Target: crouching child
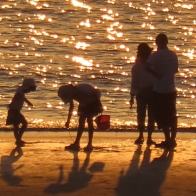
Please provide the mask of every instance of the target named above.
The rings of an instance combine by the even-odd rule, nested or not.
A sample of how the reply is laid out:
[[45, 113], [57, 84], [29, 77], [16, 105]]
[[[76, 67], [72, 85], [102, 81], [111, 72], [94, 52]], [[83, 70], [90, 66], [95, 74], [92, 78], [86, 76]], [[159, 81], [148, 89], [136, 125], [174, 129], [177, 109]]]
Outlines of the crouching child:
[[79, 103], [78, 110], [79, 122], [79, 126], [77, 131], [77, 135], [75, 140], [74, 143], [66, 147], [66, 149], [79, 151], [80, 147], [80, 140], [84, 130], [85, 126], [85, 122], [87, 119], [88, 129], [88, 143], [86, 147], [83, 149], [86, 151], [92, 151], [93, 147], [92, 143], [94, 130], [93, 122], [93, 118], [103, 111], [102, 104], [100, 100], [101, 96], [101, 92], [97, 89], [96, 90], [93, 86], [83, 83], [85, 84], [71, 85], [73, 84], [68, 85], [64, 85], [59, 88], [58, 91], [58, 95], [65, 104], [69, 104], [69, 109], [67, 121], [65, 124], [66, 128], [69, 128], [70, 120], [73, 112], [74, 106], [74, 101], [76, 101]]

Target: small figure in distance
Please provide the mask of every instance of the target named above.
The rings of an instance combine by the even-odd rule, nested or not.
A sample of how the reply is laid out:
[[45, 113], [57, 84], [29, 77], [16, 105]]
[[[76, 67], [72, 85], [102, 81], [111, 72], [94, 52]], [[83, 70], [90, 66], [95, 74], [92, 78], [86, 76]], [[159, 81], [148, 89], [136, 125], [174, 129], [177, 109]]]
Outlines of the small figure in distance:
[[149, 47], [149, 45], [145, 43], [140, 43], [137, 49], [137, 56], [136, 61], [132, 68], [131, 73], [132, 78], [131, 82], [130, 97], [131, 95], [130, 104], [130, 109], [134, 103], [134, 98], [136, 95], [137, 109], [137, 128], [139, 132], [139, 136], [135, 142], [135, 144], [142, 144], [144, 141], [144, 136], [143, 134], [145, 130], [145, 127], [146, 111], [148, 115], [147, 133], [148, 131], [147, 145], [151, 145], [155, 144], [151, 137], [154, 130], [154, 125], [153, 104], [152, 96], [153, 82], [153, 75], [146, 70], [145, 65], [145, 64], [153, 49]]
[[165, 137], [165, 141], [163, 141], [155, 146], [159, 147], [168, 148], [172, 148], [176, 147], [177, 143], [176, 144], [177, 123], [176, 102], [177, 94], [175, 86], [175, 75], [178, 71], [178, 58], [175, 52], [169, 49], [167, 45], [168, 45], [168, 37], [163, 33], [159, 33], [156, 37], [155, 41], [157, 46], [157, 51], [153, 52], [148, 59], [146, 65], [146, 69], [155, 76], [153, 87], [153, 96], [154, 114], [155, 120], [158, 126], [158, 128], [163, 130]]
[[[20, 112], [23, 107], [25, 101], [28, 105], [28, 106], [33, 107], [33, 105], [30, 101], [29, 102], [25, 96], [26, 93], [34, 92], [36, 90], [36, 86], [35, 82], [33, 78], [25, 78], [23, 81], [22, 85], [18, 87], [14, 96], [11, 102], [8, 106], [8, 115], [6, 121], [6, 125], [13, 125], [14, 129], [14, 136], [16, 140], [15, 144], [18, 146], [24, 146], [25, 142], [22, 139], [24, 132], [27, 128], [27, 124], [28, 124], [24, 116]], [[19, 127], [21, 123], [22, 125], [23, 126]]]
[[73, 112], [74, 106], [74, 101], [76, 101], [79, 103], [78, 110], [79, 122], [79, 126], [77, 131], [77, 135], [74, 143], [69, 145], [70, 146], [65, 147], [65, 149], [70, 150], [74, 150], [79, 151], [80, 149], [80, 140], [84, 130], [85, 126], [85, 122], [87, 119], [88, 127], [88, 134], [89, 138], [87, 146], [83, 149], [86, 151], [92, 151], [93, 149], [92, 141], [93, 137], [94, 129], [93, 122], [93, 118], [103, 111], [103, 108], [100, 100], [101, 96], [101, 92], [97, 89], [90, 85], [85, 83], [82, 84], [72, 85], [73, 84], [60, 86], [58, 90], [58, 95], [65, 104], [69, 104], [69, 111], [67, 121], [65, 124], [66, 128], [69, 128], [70, 120]]

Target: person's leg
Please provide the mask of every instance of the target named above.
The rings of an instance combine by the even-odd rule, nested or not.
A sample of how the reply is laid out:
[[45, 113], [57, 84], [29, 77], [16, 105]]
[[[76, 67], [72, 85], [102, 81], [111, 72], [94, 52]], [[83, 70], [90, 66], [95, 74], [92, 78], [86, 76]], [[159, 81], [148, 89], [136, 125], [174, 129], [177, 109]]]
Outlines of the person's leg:
[[168, 113], [168, 94], [163, 94], [154, 92], [153, 95], [154, 114], [155, 119], [159, 129], [162, 129], [164, 134], [165, 140], [158, 144], [156, 144], [157, 147], [166, 148], [167, 148], [170, 140], [170, 127], [168, 123], [168, 118], [169, 120]]
[[152, 98], [150, 95], [148, 103], [148, 122], [147, 129], [148, 133], [147, 144], [155, 144], [155, 143], [152, 139], [152, 134], [154, 131], [154, 127], [155, 123], [154, 116], [153, 105]]
[[8, 111], [8, 115], [6, 121], [6, 125], [13, 125], [13, 129], [14, 137], [16, 141], [16, 144], [18, 140], [19, 142], [19, 131], [20, 119], [18, 117], [19, 111], [14, 110], [10, 109]]
[[14, 128], [14, 136], [16, 140], [16, 145], [21, 145], [20, 141], [21, 141], [20, 131], [20, 127], [19, 127], [22, 122], [23, 122], [24, 116], [19, 112], [21, 111], [15, 110], [10, 110], [11, 112], [12, 117], [12, 121]]
[[16, 140], [17, 143], [20, 139], [19, 138], [19, 125], [16, 123], [13, 124], [14, 130], [14, 136]]
[[170, 138], [170, 128], [166, 126], [164, 126], [163, 129], [164, 134], [165, 138], [165, 141], [160, 142], [162, 143], [156, 144], [155, 145], [156, 147], [165, 148], [170, 148], [171, 147], [170, 143], [171, 145]]
[[171, 146], [175, 146], [177, 145], [176, 141], [177, 129], [177, 117], [176, 112], [177, 114], [176, 109], [176, 103], [177, 93], [175, 92], [171, 94], [171, 117], [172, 115], [171, 120]]
[[80, 140], [84, 130], [86, 117], [82, 116], [80, 116], [79, 119], [79, 125], [76, 138], [74, 144], [73, 142], [74, 145], [79, 147], [80, 145]]
[[[171, 127], [171, 140], [174, 141], [176, 140], [177, 130], [177, 125], [176, 127], [175, 125]], [[177, 119], [176, 120], [177, 122]]]
[[168, 141], [170, 138], [170, 124], [169, 126], [170, 121], [169, 110], [168, 93], [163, 94], [159, 93], [155, 93], [154, 106], [154, 113], [155, 117], [158, 127], [162, 129], [165, 137], [165, 141]]
[[171, 143], [176, 146], [177, 145], [176, 142], [177, 128], [177, 116], [174, 115], [173, 118], [171, 126]]
[[88, 145], [86, 145], [92, 147], [92, 143], [94, 130], [93, 121], [93, 117], [88, 117], [87, 120], [88, 126], [88, 130], [89, 138]]
[[144, 139], [143, 133], [145, 129], [145, 125], [146, 111], [146, 103], [144, 99], [145, 98], [140, 95], [138, 95], [136, 96], [137, 106], [137, 127], [139, 132], [139, 136], [138, 138], [135, 142], [136, 144], [143, 143]]
[[24, 133], [27, 128], [27, 122], [23, 115], [21, 113], [22, 117], [21, 115], [21, 121], [22, 125], [20, 129], [19, 130], [19, 139], [22, 143], [23, 142], [22, 139], [22, 137]]
[[168, 126], [164, 126], [166, 127], [163, 127], [163, 130], [165, 138], [165, 142], [169, 142], [170, 140], [170, 128]]
[[163, 116], [163, 121], [164, 125], [165, 125], [163, 130], [165, 135], [165, 141], [171, 143], [171, 140], [175, 141], [177, 128], [177, 124], [176, 109], [176, 92], [171, 92], [173, 93], [168, 93], [164, 95], [165, 104], [164, 105], [165, 107], [163, 111], [164, 117]]

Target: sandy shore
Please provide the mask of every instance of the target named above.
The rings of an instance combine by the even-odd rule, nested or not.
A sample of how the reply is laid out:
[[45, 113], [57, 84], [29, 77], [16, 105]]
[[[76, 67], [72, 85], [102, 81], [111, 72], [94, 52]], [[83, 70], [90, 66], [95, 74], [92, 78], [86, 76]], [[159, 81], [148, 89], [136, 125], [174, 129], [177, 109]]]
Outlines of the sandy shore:
[[[63, 150], [65, 146], [70, 144], [75, 137], [75, 132], [26, 132], [23, 139], [28, 142], [25, 147], [19, 148], [15, 148], [15, 146], [12, 132], [0, 132], [0, 153], [1, 157], [0, 182], [0, 196], [12, 195], [17, 196], [67, 195], [76, 196], [158, 196], [171, 196], [175, 195], [182, 196], [196, 196], [196, 133], [179, 133], [177, 139], [178, 145], [175, 150], [169, 152], [162, 149], [156, 148], [154, 146], [148, 147], [145, 143], [141, 146], [134, 145], [134, 141], [138, 135], [137, 133], [120, 132], [95, 133], [94, 140], [95, 150], [90, 153], [85, 153], [82, 148], [78, 154]], [[153, 137], [156, 142], [162, 141], [163, 137], [163, 133], [154, 133]], [[87, 133], [84, 133], [81, 143], [81, 148], [85, 147], [87, 140]]]

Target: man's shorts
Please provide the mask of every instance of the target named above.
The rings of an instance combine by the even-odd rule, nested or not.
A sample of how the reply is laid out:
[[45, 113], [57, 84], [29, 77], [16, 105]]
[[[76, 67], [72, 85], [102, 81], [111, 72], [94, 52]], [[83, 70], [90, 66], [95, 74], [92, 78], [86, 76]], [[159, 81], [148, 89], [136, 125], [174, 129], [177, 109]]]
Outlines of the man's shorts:
[[177, 128], [177, 124], [176, 105], [176, 100], [177, 94], [176, 92], [168, 93], [161, 93], [153, 92], [153, 105], [154, 117], [159, 129], [162, 128], [168, 127], [173, 128]]

